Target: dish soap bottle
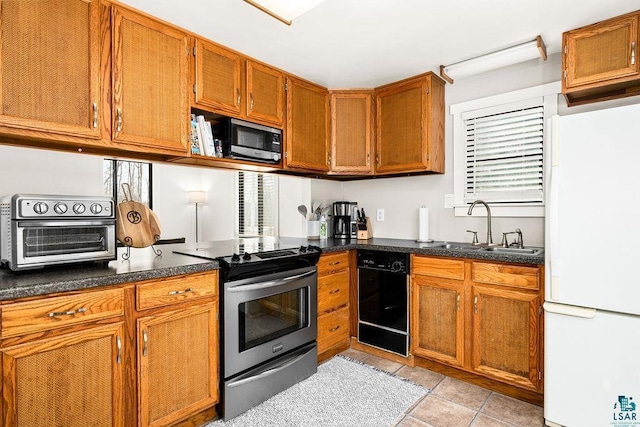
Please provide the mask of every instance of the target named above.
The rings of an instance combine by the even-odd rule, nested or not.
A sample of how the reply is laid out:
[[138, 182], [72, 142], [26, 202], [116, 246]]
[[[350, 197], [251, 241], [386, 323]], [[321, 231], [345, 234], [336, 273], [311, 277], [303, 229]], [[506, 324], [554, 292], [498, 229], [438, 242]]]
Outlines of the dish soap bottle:
[[320, 218], [320, 239], [327, 239], [327, 223], [326, 219], [324, 215], [323, 214]]

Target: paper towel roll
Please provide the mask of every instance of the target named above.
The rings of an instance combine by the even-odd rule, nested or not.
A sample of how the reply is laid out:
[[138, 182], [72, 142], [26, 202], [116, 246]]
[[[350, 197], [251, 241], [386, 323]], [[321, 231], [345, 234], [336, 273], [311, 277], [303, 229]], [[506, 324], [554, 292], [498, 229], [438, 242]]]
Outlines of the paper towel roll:
[[429, 209], [423, 205], [419, 210], [419, 235], [418, 242], [427, 242], [430, 240], [429, 235]]

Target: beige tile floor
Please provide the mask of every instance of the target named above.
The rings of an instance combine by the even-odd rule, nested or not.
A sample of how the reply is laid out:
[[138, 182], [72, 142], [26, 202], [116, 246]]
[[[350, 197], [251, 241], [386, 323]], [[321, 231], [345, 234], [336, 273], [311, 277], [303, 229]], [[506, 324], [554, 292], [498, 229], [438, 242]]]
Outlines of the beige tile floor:
[[464, 382], [418, 367], [410, 367], [356, 350], [350, 349], [340, 354], [408, 379], [429, 388], [430, 392], [407, 411], [396, 427], [538, 427], [544, 426], [543, 408]]

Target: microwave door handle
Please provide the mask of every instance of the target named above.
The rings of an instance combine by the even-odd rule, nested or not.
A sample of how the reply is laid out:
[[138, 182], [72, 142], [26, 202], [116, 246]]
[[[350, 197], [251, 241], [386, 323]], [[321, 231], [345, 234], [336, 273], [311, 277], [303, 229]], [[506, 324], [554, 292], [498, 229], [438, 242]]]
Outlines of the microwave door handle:
[[248, 283], [250, 284], [232, 286], [227, 289], [230, 292], [240, 292], [276, 287], [281, 286], [293, 280], [299, 279], [310, 276], [314, 275], [317, 271], [313, 270], [300, 274], [286, 277], [281, 279], [270, 281], [255, 283]]

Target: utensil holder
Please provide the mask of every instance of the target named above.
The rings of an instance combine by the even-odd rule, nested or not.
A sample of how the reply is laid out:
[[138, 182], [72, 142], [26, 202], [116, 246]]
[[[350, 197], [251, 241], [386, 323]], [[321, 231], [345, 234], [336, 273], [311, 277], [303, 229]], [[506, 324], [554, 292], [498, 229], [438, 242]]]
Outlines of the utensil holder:
[[307, 221], [307, 238], [313, 240], [318, 239], [319, 241], [320, 237], [320, 221], [318, 220], [309, 220], [311, 221]]

